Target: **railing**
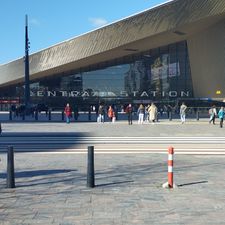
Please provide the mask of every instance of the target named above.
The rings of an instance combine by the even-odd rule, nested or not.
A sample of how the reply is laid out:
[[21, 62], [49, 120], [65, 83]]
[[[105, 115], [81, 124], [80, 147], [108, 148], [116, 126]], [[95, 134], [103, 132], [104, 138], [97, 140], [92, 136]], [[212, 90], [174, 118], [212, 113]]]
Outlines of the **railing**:
[[[65, 120], [65, 116], [63, 111], [54, 111], [48, 110], [50, 111], [42, 112], [44, 111], [40, 112], [35, 111], [32, 113], [28, 115], [22, 112], [23, 113], [17, 113], [12, 111], [6, 112], [8, 111], [0, 112], [0, 120], [3, 121], [37, 121], [56, 121], [60, 122]], [[203, 118], [208, 118], [209, 116], [208, 112], [209, 108], [202, 107], [194, 108], [191, 107], [187, 109], [186, 116], [187, 119], [194, 119], [199, 120]], [[96, 112], [91, 111], [81, 111], [77, 112], [73, 112], [72, 114], [71, 121], [88, 121], [92, 122], [97, 121], [97, 116]], [[171, 112], [159, 111], [157, 115], [158, 119], [158, 120], [165, 119], [171, 120], [173, 119], [177, 119], [180, 117], [179, 113], [179, 109], [173, 109]], [[126, 120], [127, 116], [125, 112], [117, 112], [116, 116], [117, 116], [116, 120]], [[137, 119], [137, 113], [135, 110], [133, 114], [133, 120]], [[105, 115], [105, 121], [108, 121], [107, 114], [106, 112]]]

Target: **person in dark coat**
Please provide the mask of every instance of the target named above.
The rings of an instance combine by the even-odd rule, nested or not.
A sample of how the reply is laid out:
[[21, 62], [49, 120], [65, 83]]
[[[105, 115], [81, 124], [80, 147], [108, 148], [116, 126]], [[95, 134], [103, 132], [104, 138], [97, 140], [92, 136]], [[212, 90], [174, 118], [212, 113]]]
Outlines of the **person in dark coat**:
[[132, 125], [132, 115], [133, 111], [132, 106], [130, 103], [126, 108], [126, 110], [125, 111], [128, 116], [128, 124], [131, 125]]

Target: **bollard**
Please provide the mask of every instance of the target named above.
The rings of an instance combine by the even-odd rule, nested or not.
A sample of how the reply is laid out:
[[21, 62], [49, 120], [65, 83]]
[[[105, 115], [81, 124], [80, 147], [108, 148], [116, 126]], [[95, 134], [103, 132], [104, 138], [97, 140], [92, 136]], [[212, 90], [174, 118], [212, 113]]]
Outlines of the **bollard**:
[[0, 135], [2, 132], [2, 127], [0, 122]]
[[91, 111], [89, 109], [88, 114], [88, 120], [91, 121]]
[[62, 111], [62, 121], [64, 121], [64, 111]]
[[169, 114], [169, 120], [172, 121], [172, 111], [170, 111]]
[[88, 160], [87, 165], [88, 163], [87, 168], [87, 187], [92, 188], [96, 187], [95, 186], [95, 180], [94, 165], [94, 146], [88, 146]]
[[10, 109], [9, 114], [9, 120], [12, 120], [12, 111]]
[[168, 152], [168, 184], [169, 188], [173, 188], [173, 159], [174, 149], [173, 147], [169, 147]]
[[197, 109], [196, 116], [196, 120], [199, 120], [199, 111]]
[[7, 188], [15, 188], [15, 182], [14, 167], [14, 151], [12, 146], [10, 146], [8, 147], [7, 162]]
[[37, 122], [38, 118], [38, 110], [36, 110], [35, 113], [35, 119]]
[[25, 120], [25, 112], [23, 112], [22, 115], [22, 120]]
[[48, 114], [48, 118], [50, 122], [51, 120], [51, 110], [49, 110]]

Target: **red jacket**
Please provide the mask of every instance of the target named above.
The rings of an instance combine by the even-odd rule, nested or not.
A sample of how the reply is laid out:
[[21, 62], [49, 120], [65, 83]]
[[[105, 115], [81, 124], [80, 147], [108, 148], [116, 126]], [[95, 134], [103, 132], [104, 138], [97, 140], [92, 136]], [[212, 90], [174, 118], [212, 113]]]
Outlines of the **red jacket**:
[[113, 117], [113, 112], [114, 114], [113, 108], [109, 108], [108, 111], [108, 117], [111, 118]]
[[64, 113], [67, 114], [65, 115], [69, 117], [70, 115], [71, 117], [72, 111], [70, 106], [66, 106], [64, 110]]

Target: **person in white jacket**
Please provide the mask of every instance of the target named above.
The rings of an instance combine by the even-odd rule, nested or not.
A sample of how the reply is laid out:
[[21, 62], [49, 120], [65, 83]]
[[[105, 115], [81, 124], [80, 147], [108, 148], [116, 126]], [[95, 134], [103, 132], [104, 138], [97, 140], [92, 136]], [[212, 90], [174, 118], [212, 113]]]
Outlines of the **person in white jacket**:
[[180, 116], [182, 124], [185, 123], [186, 117], [186, 111], [187, 107], [184, 102], [183, 102], [181, 106], [180, 107]]
[[214, 104], [209, 110], [210, 120], [209, 118], [209, 123], [213, 122], [214, 126], [215, 125], [215, 121], [217, 114], [216, 106]]

